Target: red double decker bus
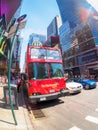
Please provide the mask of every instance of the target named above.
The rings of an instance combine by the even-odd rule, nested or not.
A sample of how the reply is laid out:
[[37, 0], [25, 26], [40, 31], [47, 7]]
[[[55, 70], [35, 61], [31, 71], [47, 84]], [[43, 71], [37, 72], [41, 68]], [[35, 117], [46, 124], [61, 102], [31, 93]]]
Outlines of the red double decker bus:
[[48, 47], [41, 47], [33, 46], [29, 46], [27, 47], [26, 62], [26, 72], [28, 76], [28, 84], [27, 88], [29, 97], [32, 101], [36, 101], [37, 102], [49, 100], [55, 99], [65, 95], [66, 89], [65, 91], [66, 86], [65, 81], [63, 68], [62, 61], [61, 53], [59, 49], [52, 48]]

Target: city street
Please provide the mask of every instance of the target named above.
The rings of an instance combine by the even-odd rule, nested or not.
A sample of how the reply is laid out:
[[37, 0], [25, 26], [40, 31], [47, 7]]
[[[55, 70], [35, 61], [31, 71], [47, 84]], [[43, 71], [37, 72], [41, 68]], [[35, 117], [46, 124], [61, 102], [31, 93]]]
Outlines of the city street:
[[33, 1], [21, 0], [14, 1], [16, 0], [0, 0], [0, 130], [98, 130], [98, 4], [97, 0], [42, 0], [44, 1], [37, 0]]
[[89, 90], [82, 90], [82, 92], [78, 94], [66, 96], [57, 100], [53, 101], [51, 101], [37, 104], [40, 106], [40, 107], [45, 116], [45, 117], [38, 119], [32, 118], [33, 125], [35, 129], [36, 130], [98, 130], [98, 86], [97, 84], [97, 88]]

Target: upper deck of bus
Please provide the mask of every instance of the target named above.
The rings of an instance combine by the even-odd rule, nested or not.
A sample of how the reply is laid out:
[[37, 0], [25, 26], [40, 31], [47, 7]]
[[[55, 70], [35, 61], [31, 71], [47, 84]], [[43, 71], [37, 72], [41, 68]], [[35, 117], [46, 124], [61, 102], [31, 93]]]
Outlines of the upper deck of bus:
[[29, 62], [49, 62], [62, 63], [62, 58], [60, 49], [48, 47], [44, 47], [42, 46], [43, 47], [33, 46], [28, 46], [27, 48], [26, 61]]

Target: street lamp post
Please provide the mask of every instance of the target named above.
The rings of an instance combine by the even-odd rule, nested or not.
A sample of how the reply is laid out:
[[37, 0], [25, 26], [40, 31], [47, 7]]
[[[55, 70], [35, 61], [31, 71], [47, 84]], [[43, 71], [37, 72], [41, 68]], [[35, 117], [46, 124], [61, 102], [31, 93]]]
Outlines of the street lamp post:
[[9, 57], [8, 71], [8, 84], [9, 96], [10, 104], [12, 112], [13, 117], [15, 122], [15, 125], [17, 125], [17, 121], [14, 113], [13, 105], [11, 95], [11, 88], [10, 84], [11, 74], [10, 73], [12, 61], [12, 56], [14, 48], [14, 44], [16, 35], [20, 25], [21, 21], [25, 19], [26, 17], [26, 15], [24, 15], [20, 16], [17, 20], [18, 24], [17, 25], [16, 30], [13, 37], [12, 42], [12, 44]]

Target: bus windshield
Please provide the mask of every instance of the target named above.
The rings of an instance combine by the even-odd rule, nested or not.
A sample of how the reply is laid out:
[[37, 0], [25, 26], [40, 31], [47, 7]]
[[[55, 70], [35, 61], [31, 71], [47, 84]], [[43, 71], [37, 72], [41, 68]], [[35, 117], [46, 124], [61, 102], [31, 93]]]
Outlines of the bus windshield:
[[60, 77], [64, 77], [63, 68], [62, 64], [56, 63], [49, 63], [50, 73], [50, 78]]
[[50, 78], [63, 77], [64, 77], [63, 69], [62, 64], [56, 63], [41, 63], [35, 62], [37, 63], [29, 63], [28, 67], [28, 71], [29, 79], [32, 79], [30, 80], [35, 79], [45, 79], [49, 78], [50, 75]]

